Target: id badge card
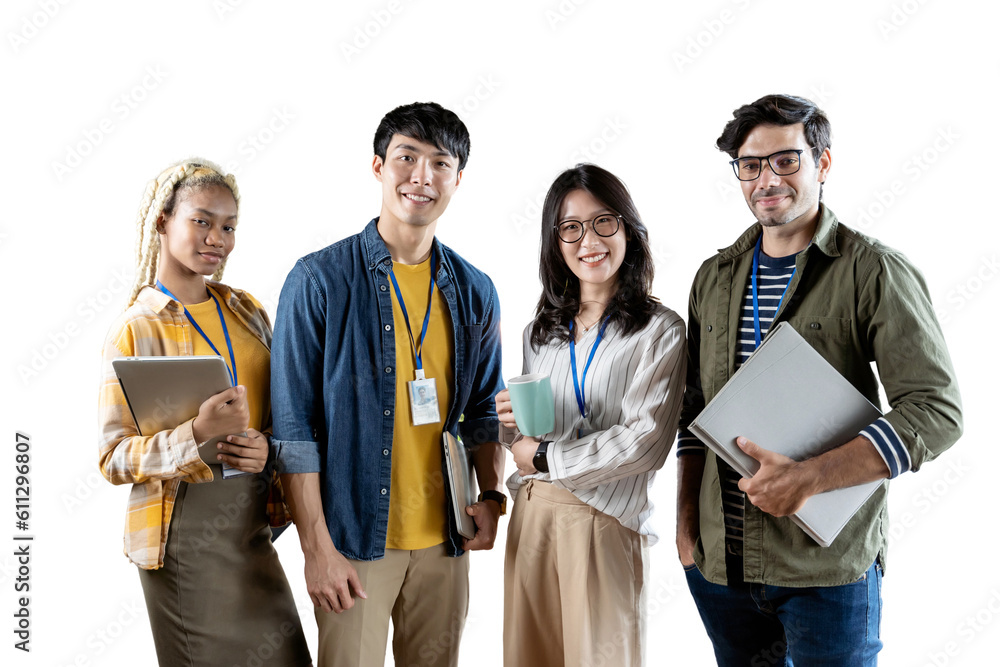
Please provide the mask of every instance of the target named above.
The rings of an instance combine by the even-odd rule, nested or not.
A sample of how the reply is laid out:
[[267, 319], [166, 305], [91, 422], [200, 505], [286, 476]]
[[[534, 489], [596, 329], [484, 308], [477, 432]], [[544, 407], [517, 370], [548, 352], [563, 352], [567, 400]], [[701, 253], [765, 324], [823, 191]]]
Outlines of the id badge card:
[[410, 403], [411, 420], [414, 426], [436, 423], [441, 422], [435, 378], [424, 378], [423, 373], [418, 371], [416, 379], [407, 383]]

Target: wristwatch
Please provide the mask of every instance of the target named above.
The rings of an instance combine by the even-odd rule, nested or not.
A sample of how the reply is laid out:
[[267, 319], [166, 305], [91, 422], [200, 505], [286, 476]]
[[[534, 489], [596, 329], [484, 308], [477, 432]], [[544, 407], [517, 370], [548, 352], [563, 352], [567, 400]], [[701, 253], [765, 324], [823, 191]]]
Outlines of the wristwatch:
[[532, 463], [536, 470], [543, 473], [549, 473], [549, 468], [547, 458], [546, 456], [548, 447], [551, 441], [547, 440], [543, 440], [539, 444], [533, 457]]
[[500, 516], [504, 516], [507, 511], [507, 496], [501, 492], [494, 490], [488, 490], [479, 494], [478, 498], [478, 502], [481, 502], [485, 500], [492, 500], [500, 505]]

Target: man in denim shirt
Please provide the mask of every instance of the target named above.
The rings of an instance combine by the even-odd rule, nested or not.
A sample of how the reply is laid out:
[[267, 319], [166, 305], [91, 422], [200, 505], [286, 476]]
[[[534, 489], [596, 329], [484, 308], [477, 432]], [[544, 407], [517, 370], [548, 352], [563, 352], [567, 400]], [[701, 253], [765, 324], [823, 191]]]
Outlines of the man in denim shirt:
[[[396, 664], [457, 665], [458, 648], [468, 606], [468, 550], [492, 548], [504, 502], [501, 486], [503, 463], [493, 396], [501, 390], [500, 307], [491, 279], [434, 238], [437, 222], [460, 182], [469, 151], [469, 131], [455, 114], [434, 103], [415, 103], [389, 111], [376, 132], [372, 171], [384, 190], [381, 212], [362, 232], [300, 259], [286, 280], [279, 304], [272, 355], [273, 444], [286, 496], [304, 551], [306, 580], [319, 628], [319, 665], [383, 666], [390, 617], [394, 626], [393, 648]], [[450, 512], [442, 463], [442, 431], [460, 435], [472, 450], [481, 500], [466, 509], [478, 527], [474, 539], [462, 539]]]
[[[789, 664], [817, 666], [875, 665], [880, 648], [881, 580], [887, 545], [887, 481], [879, 486], [829, 547], [821, 547], [789, 519], [812, 495], [912, 472], [950, 447], [962, 433], [961, 404], [954, 370], [922, 276], [904, 255], [843, 225], [821, 201], [822, 187], [831, 171], [830, 124], [823, 112], [807, 99], [770, 94], [735, 111], [716, 145], [728, 155], [756, 223], [733, 244], [702, 264], [691, 288], [688, 326], [688, 379], [678, 441], [679, 470], [677, 547], [687, 580], [721, 666]], [[686, 427], [720, 390], [777, 322], [792, 325], [823, 357], [875, 405], [879, 404], [878, 385], [870, 364], [874, 361], [891, 409], [851, 439], [813, 458], [795, 462], [741, 436], [736, 443], [761, 464], [755, 476], [745, 480], [697, 441]]]

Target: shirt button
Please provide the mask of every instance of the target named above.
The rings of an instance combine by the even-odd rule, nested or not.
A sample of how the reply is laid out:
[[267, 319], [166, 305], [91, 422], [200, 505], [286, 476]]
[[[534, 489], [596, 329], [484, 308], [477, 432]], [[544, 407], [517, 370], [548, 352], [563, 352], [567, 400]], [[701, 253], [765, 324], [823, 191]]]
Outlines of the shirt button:
[[392, 368], [391, 367], [387, 367], [384, 369], [386, 374], [388, 374], [392, 372]]
[[708, 325], [707, 329], [709, 333], [710, 332], [714, 329], [713, 328], [712, 325]]
[[387, 494], [387, 489], [383, 488], [382, 488], [380, 492], [382, 496]]
[[391, 331], [391, 325], [387, 324], [386, 323], [385, 327], [384, 327], [386, 331]]
[[382, 452], [384, 456], [388, 456], [389, 454], [389, 450], [387, 449], [383, 449]]
[[817, 330], [821, 328], [821, 324], [818, 322], [813, 322], [809, 325], [810, 329], [812, 329]]
[[391, 259], [387, 259], [383, 262], [385, 266], [391, 266]]
[[380, 290], [384, 292], [387, 291], [387, 286], [385, 285], [380, 285]]
[[386, 409], [383, 414], [386, 416], [389, 416], [391, 413], [392, 412], [388, 409]]

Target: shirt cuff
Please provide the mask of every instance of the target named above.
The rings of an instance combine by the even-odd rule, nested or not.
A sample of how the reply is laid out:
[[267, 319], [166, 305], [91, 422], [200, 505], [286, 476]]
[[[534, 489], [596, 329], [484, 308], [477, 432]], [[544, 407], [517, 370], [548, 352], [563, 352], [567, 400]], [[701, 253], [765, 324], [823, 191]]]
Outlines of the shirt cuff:
[[703, 442], [688, 431], [683, 429], [678, 433], [676, 455], [679, 457], [689, 455], [697, 455], [706, 456], [707, 449]]
[[272, 445], [278, 472], [286, 474], [321, 472], [321, 463], [319, 449], [319, 443], [314, 441], [293, 441], [272, 439]]
[[175, 428], [173, 435], [176, 439], [177, 445], [172, 451], [175, 458], [175, 463], [177, 470], [187, 477], [191, 477], [193, 481], [209, 481], [213, 479], [213, 475], [209, 466], [201, 458], [199, 447], [200, 443], [195, 442], [193, 431], [193, 425], [194, 417]]
[[883, 416], [862, 430], [859, 435], [868, 439], [885, 462], [890, 474], [890, 479], [897, 477], [901, 473], [906, 472], [912, 469], [912, 462], [908, 452], [892, 425]]

